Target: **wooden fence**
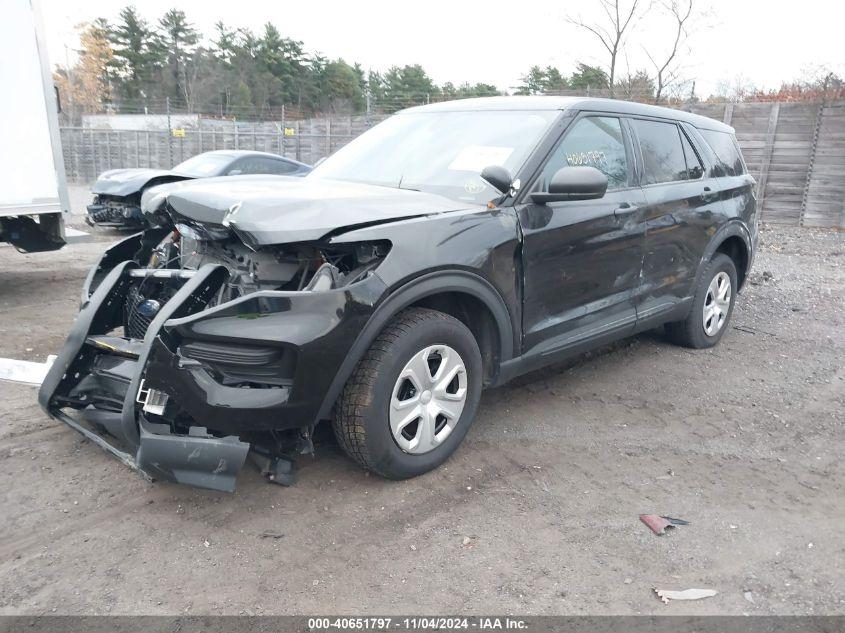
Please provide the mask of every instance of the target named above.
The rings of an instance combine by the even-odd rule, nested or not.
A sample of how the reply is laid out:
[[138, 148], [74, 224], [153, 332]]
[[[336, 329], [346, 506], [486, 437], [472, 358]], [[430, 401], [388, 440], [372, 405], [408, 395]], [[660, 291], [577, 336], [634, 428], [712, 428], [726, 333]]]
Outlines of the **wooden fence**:
[[[758, 183], [758, 201], [763, 222], [799, 226], [845, 228], [845, 102], [825, 103], [783, 103], [693, 104], [684, 109], [723, 121], [734, 127], [750, 171]], [[109, 169], [128, 167], [168, 168], [198, 153], [215, 149], [252, 149], [280, 154], [311, 164], [333, 152], [383, 118], [358, 116], [258, 123], [203, 120], [198, 128], [179, 130], [115, 130], [67, 127], [61, 129], [66, 171], [70, 180], [80, 184], [92, 183], [98, 173]]]
[[845, 228], [845, 102], [827, 103], [775, 103], [699, 104], [686, 109], [709, 117], [722, 120], [734, 127], [750, 172], [758, 181], [758, 203], [763, 221], [774, 224]]

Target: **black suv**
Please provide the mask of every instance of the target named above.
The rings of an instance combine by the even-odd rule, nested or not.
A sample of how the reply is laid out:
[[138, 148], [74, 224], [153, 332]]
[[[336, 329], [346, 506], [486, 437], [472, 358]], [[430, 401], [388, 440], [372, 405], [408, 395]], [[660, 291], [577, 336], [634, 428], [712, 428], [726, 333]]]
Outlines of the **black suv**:
[[342, 448], [361, 465], [388, 478], [412, 477], [437, 467], [457, 448], [473, 421], [482, 389], [596, 346], [664, 324], [671, 340], [696, 349], [716, 345], [726, 330], [734, 303], [752, 262], [756, 241], [755, 181], [747, 172], [731, 128], [719, 122], [676, 110], [610, 100], [546, 97], [504, 97], [443, 103], [405, 110], [363, 134], [302, 178], [231, 177], [198, 181], [176, 189], [145, 212], [152, 227], [111, 247], [89, 273], [75, 326], [40, 390], [40, 403], [48, 411], [148, 476], [230, 491], [250, 448], [268, 479], [288, 483], [294, 453], [313, 451], [312, 434], [317, 423], [330, 419]]

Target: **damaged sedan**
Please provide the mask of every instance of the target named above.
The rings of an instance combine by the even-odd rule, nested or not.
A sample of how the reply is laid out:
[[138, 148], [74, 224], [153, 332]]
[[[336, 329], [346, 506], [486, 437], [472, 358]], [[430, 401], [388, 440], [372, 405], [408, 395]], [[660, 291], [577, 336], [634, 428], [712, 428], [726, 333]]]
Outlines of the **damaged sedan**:
[[309, 166], [294, 160], [265, 152], [238, 150], [217, 150], [202, 153], [186, 160], [170, 170], [147, 169], [143, 168], [115, 169], [104, 172], [100, 175], [92, 188], [94, 199], [87, 209], [86, 221], [88, 225], [122, 229], [139, 229], [145, 226], [144, 216], [141, 210], [141, 197], [151, 189], [166, 189], [166, 184], [194, 179], [247, 174], [259, 174], [301, 176], [311, 171]]
[[38, 395], [44, 409], [148, 477], [228, 491], [249, 454], [271, 482], [291, 483], [295, 455], [312, 452], [315, 425], [330, 422], [341, 448], [361, 466], [392, 480], [412, 477], [436, 468], [457, 449], [475, 418], [482, 389], [619, 338], [663, 325], [672, 341], [693, 348], [709, 348], [720, 341], [753, 259], [757, 236], [755, 192], [729, 125], [670, 109], [611, 100], [553, 97], [504, 97], [434, 104], [406, 110], [377, 125], [325, 160], [304, 178], [223, 178], [185, 184], [144, 205], [150, 228], [113, 245], [90, 271], [83, 288], [81, 310]]

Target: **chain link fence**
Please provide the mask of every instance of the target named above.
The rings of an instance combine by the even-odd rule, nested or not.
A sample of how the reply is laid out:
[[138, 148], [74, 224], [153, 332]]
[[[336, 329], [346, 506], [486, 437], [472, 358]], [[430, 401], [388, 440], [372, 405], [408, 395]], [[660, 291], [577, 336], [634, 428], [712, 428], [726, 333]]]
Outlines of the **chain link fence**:
[[[332, 153], [387, 116], [384, 112], [360, 115], [324, 117], [293, 121], [237, 121], [207, 118], [196, 115], [127, 115], [97, 115], [83, 120], [83, 125], [61, 127], [61, 135], [67, 176], [71, 182], [84, 185], [92, 183], [102, 171], [120, 168], [168, 169], [197, 154], [216, 149], [238, 149], [270, 152], [311, 164]], [[778, 224], [845, 228], [845, 102], [764, 103], [683, 104], [684, 109], [723, 121], [735, 127], [750, 172], [758, 181], [758, 204], [764, 221]], [[127, 125], [127, 120], [139, 129], [118, 129], [111, 125]]]
[[[101, 172], [112, 169], [133, 168], [168, 169], [197, 154], [211, 150], [234, 149], [269, 152], [312, 164], [335, 151], [383, 118], [381, 115], [372, 117], [356, 116], [312, 119], [301, 121], [242, 122], [197, 118], [195, 124], [159, 129], [111, 129], [108, 117], [98, 117], [95, 122], [99, 125], [67, 126], [61, 128], [62, 147], [67, 177], [71, 183], [86, 185], [92, 183]], [[143, 126], [143, 115], [139, 115], [138, 126]]]

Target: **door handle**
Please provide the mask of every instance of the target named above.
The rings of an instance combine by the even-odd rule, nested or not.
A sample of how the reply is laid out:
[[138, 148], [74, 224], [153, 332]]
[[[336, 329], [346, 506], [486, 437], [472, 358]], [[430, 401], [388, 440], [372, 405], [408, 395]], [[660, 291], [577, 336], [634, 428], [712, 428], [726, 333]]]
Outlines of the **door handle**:
[[623, 202], [614, 210], [614, 215], [618, 216], [625, 215], [629, 214], [637, 210], [637, 207], [627, 202]]

